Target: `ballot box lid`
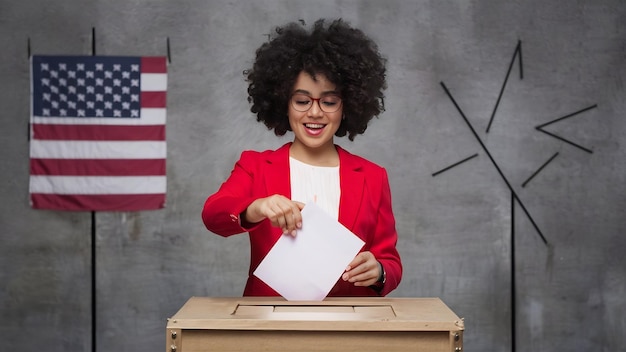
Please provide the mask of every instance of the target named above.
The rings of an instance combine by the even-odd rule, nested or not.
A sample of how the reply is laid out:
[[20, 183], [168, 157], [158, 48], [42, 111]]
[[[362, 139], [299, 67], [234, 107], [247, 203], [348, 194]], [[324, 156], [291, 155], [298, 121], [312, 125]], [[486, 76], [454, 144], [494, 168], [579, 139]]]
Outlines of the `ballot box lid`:
[[464, 322], [438, 298], [398, 298], [366, 297], [360, 298], [348, 297], [342, 298], [334, 297], [319, 301], [289, 301], [275, 297], [191, 297], [175, 315], [168, 319], [167, 329], [255, 330], [313, 330], [326, 331], [330, 330], [345, 331], [459, 331], [464, 330]]

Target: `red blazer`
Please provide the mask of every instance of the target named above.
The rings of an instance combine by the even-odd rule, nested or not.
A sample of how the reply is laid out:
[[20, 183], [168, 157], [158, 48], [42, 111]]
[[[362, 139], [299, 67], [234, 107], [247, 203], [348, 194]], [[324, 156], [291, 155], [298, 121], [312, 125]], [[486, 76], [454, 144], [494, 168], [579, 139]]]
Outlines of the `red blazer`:
[[[218, 191], [206, 200], [202, 213], [202, 219], [208, 230], [222, 236], [228, 236], [244, 232], [249, 232], [251, 247], [251, 260], [248, 280], [244, 292], [244, 296], [278, 296], [278, 293], [252, 274], [257, 267], [282, 234], [281, 228], [273, 227], [267, 219], [249, 228], [242, 227], [239, 215], [256, 199], [276, 194], [291, 198], [289, 152], [290, 142], [276, 150], [260, 152], [246, 151], [242, 153], [230, 176], [221, 186]], [[369, 287], [358, 287], [339, 278], [328, 296], [369, 296], [386, 295], [398, 286], [402, 273], [402, 264], [396, 247], [397, 235], [391, 202], [391, 197], [387, 174], [385, 169], [363, 158], [354, 155], [337, 146], [340, 163], [340, 189], [339, 222], [365, 241], [362, 251], [370, 251], [383, 266], [386, 272], [386, 281], [380, 293]]]

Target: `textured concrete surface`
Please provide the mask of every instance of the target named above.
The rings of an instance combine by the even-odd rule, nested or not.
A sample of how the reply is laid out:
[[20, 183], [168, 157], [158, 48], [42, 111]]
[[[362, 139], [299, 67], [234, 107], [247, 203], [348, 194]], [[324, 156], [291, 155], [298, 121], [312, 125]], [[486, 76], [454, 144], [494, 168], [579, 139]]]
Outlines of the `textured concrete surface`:
[[[405, 270], [403, 281], [393, 297], [438, 296], [466, 321], [465, 351], [511, 351], [511, 282], [512, 232], [515, 246], [517, 351], [616, 351], [626, 346], [626, 261], [623, 254], [626, 249], [626, 139], [625, 104], [626, 6], [622, 0], [580, 1], [314, 1], [165, 1], [0, 1], [0, 100], [1, 112], [0, 215], [0, 341], [14, 351], [91, 351], [91, 214], [31, 210], [28, 205], [28, 146], [29, 88], [28, 37], [33, 54], [91, 54], [91, 27], [96, 27], [96, 52], [103, 55], [166, 55], [166, 38], [170, 38], [172, 63], [169, 67], [168, 122], [168, 208], [149, 212], [96, 214], [97, 349], [101, 351], [153, 351], [163, 349], [165, 321], [191, 296], [240, 296], [244, 285], [249, 252], [246, 235], [225, 239], [206, 232], [199, 217], [203, 201], [227, 177], [241, 150], [275, 148], [291, 138], [277, 138], [250, 115], [242, 73], [273, 26], [301, 18], [310, 24], [319, 17], [343, 17], [375, 38], [388, 60], [387, 111], [353, 142], [338, 140], [339, 144], [388, 168]], [[519, 40], [522, 44], [523, 80], [516, 60], [489, 133], [485, 131]], [[596, 108], [546, 127], [551, 132], [591, 150], [592, 154], [538, 131], [534, 127], [596, 104]], [[442, 88], [443, 81], [499, 167], [501, 176]], [[545, 245], [519, 202], [512, 203], [505, 177], [550, 245]], [[433, 173], [475, 154], [474, 158], [434, 177]], [[522, 184], [557, 152], [557, 156], [523, 188]]]

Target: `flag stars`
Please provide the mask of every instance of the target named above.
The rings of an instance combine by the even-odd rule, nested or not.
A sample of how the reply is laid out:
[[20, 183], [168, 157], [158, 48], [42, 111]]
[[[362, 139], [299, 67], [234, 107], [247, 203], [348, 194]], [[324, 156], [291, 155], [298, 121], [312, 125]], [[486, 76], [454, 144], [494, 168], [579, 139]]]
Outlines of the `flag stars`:
[[33, 73], [37, 78], [33, 82], [35, 89], [33, 94], [39, 94], [40, 105], [37, 112], [40, 116], [95, 117], [141, 117], [140, 109], [141, 65], [122, 62], [114, 63], [110, 60], [99, 58], [93, 60], [89, 59], [85, 62], [77, 62], [72, 58], [64, 62], [62, 57], [55, 61], [38, 63]]

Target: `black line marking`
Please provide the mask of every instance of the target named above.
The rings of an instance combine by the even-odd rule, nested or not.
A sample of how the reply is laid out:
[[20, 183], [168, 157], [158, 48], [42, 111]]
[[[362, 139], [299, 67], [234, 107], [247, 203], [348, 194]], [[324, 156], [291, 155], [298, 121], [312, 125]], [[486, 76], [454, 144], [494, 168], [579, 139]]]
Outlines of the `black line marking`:
[[488, 133], [495, 117], [496, 112], [502, 97], [510, 75], [515, 60], [519, 55], [520, 61], [519, 59], [520, 69], [520, 79], [523, 79], [523, 74], [521, 54], [521, 40], [518, 40], [518, 43], [516, 47], [512, 58], [510, 63], [503, 83], [495, 105], [492, 112], [488, 125], [486, 129], [486, 133]]
[[511, 259], [511, 313], [511, 351], [514, 352], [516, 351], [516, 313], [517, 309], [516, 304], [516, 270], [515, 247], [515, 196], [512, 192], [511, 197], [511, 235], [510, 239]]
[[562, 141], [589, 153], [592, 155], [593, 151], [589, 149], [579, 145], [562, 137], [550, 132], [546, 131], [539, 127], [536, 128], [536, 129], [552, 137]]
[[92, 56], [96, 56], [96, 31], [95, 27], [92, 27]]
[[97, 251], [96, 236], [97, 229], [96, 224], [96, 212], [91, 210], [91, 280], [91, 323], [92, 327], [91, 331], [92, 343], [92, 352], [96, 352], [97, 343], [97, 303], [96, 299], [97, 286], [96, 280], [97, 272], [96, 267], [97, 263], [96, 256]]
[[485, 145], [455, 100], [452, 96], [448, 89], [443, 82], [439, 82], [461, 116], [468, 126], [483, 149], [502, 178], [506, 185], [515, 197], [523, 210], [546, 246], [548, 246], [548, 242], [530, 214], [524, 205], [515, 192], [515, 191], [508, 180], [505, 176]]
[[166, 39], [166, 48], [168, 63], [171, 64], [171, 52], [170, 43], [170, 39], [168, 36]]
[[519, 52], [519, 57], [518, 55], [519, 61], [520, 79], [521, 80], [523, 80], [523, 62], [522, 57], [523, 59], [521, 40], [518, 40]]
[[434, 177], [446, 171], [463, 163], [469, 160], [478, 156], [478, 153], [475, 154], [462, 160], [451, 165], [432, 174], [433, 178]]
[[[29, 65], [31, 70], [32, 70], [32, 66], [31, 55], [32, 57], [31, 50], [31, 40], [29, 36], [27, 39], [27, 58], [29, 61]], [[31, 138], [31, 123], [29, 120], [29, 123], [27, 125], [27, 141], [30, 142]]]
[[537, 174], [551, 162], [557, 157], [559, 153], [557, 152], [550, 158], [541, 166], [522, 184], [522, 187], [525, 187]]
[[597, 107], [597, 104], [594, 104], [594, 105], [587, 107], [575, 112], [556, 119], [540, 125], [536, 126], [537, 130], [547, 126], [557, 122], [577, 115]]

